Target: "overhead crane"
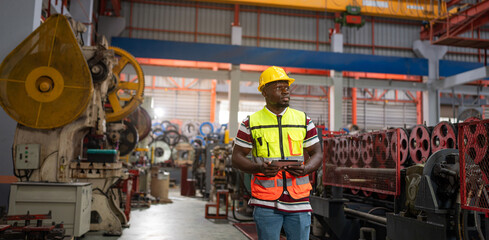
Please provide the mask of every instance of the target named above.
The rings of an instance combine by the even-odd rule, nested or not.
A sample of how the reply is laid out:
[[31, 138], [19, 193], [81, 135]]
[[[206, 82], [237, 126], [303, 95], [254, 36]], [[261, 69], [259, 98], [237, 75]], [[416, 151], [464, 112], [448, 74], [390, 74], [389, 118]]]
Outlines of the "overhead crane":
[[323, 0], [310, 0], [306, 1], [286, 0], [198, 0], [204, 2], [215, 2], [233, 4], [251, 5], [269, 7], [276, 7], [297, 9], [327, 12], [345, 12], [350, 7], [361, 7], [361, 14], [367, 16], [373, 16], [393, 18], [398, 18], [416, 20], [430, 20], [438, 18], [447, 14], [447, 5], [445, 1], [423, 0], [405, 0], [401, 1], [397, 0], [348, 0], [344, 1], [340, 0], [331, 0], [327, 1]]

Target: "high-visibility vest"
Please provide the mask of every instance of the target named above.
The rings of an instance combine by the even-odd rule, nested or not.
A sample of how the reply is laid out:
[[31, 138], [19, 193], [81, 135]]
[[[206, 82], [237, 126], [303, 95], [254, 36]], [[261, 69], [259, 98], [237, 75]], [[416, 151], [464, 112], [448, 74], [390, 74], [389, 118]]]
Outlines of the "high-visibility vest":
[[[298, 160], [304, 163], [303, 146], [303, 142], [307, 132], [306, 116], [304, 112], [288, 108], [283, 116], [277, 116], [265, 108], [251, 115], [249, 121], [253, 145], [252, 154], [257, 157], [265, 161], [282, 160]], [[275, 177], [266, 177], [261, 174], [254, 174], [251, 184], [252, 196], [258, 199], [265, 200], [275, 200], [279, 199], [283, 192], [286, 190], [292, 198], [297, 199], [308, 197], [312, 188], [307, 175], [296, 178], [284, 170], [279, 172]]]

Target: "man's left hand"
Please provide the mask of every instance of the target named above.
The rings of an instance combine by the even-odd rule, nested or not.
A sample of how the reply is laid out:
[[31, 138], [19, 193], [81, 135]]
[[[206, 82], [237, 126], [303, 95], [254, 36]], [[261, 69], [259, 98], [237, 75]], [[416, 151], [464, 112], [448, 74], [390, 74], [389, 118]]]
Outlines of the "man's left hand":
[[306, 168], [304, 164], [300, 164], [302, 165], [293, 165], [285, 166], [284, 169], [285, 170], [295, 177], [299, 177], [302, 176], [307, 175], [307, 173]]

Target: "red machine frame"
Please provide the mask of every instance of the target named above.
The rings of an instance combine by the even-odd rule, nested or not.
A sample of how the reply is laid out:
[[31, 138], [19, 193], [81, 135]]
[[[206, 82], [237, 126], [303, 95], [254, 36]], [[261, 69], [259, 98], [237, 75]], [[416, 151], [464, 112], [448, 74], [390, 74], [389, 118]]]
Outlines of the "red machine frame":
[[487, 141], [489, 140], [489, 119], [484, 120], [464, 122], [459, 124], [458, 138], [460, 170], [460, 186], [461, 208], [471, 210], [482, 212], [489, 214], [489, 195], [487, 191], [489, 183], [489, 145]]
[[[331, 138], [324, 139], [323, 164], [323, 185], [327, 185], [367, 191], [396, 196], [400, 195], [400, 173], [401, 165], [399, 160], [400, 156], [399, 141], [400, 143], [400, 129], [392, 129], [372, 132], [363, 134], [335, 136]], [[389, 143], [383, 148], [378, 149], [385, 152], [389, 151], [393, 145], [388, 141], [395, 135], [397, 139], [396, 144], [395, 158], [390, 158], [393, 162], [388, 163], [389, 165], [385, 165], [388, 159], [386, 158], [384, 162], [381, 157], [376, 159], [372, 154], [372, 161], [367, 164], [357, 166], [345, 165], [345, 162], [336, 161], [336, 166], [331, 166], [331, 162], [327, 160], [333, 156], [327, 156], [333, 152], [328, 142], [344, 140], [346, 138], [361, 144], [362, 140], [359, 141], [359, 139], [371, 137], [371, 139], [377, 139]], [[379, 173], [387, 175], [392, 175], [382, 181], [395, 181], [395, 186], [390, 190], [378, 187], [383, 184], [379, 182], [379, 175], [371, 173]], [[339, 170], [341, 178], [337, 178], [338, 181], [330, 181], [333, 179], [328, 179], [328, 170]], [[359, 182], [370, 182], [371, 187], [359, 186], [362, 184], [354, 184]], [[355, 175], [355, 171], [357, 173], [356, 177], [360, 176], [365, 178], [351, 179], [349, 178]], [[352, 151], [361, 151], [362, 146], [358, 145], [356, 150]], [[371, 146], [373, 146], [374, 142], [370, 142]], [[347, 152], [353, 149], [348, 149], [345, 151]], [[393, 170], [396, 174], [391, 174]], [[381, 153], [372, 153], [376, 155]], [[351, 146], [347, 144], [347, 148]], [[384, 138], [380, 137], [378, 136], [384, 136]], [[346, 150], [342, 149], [340, 152]]]

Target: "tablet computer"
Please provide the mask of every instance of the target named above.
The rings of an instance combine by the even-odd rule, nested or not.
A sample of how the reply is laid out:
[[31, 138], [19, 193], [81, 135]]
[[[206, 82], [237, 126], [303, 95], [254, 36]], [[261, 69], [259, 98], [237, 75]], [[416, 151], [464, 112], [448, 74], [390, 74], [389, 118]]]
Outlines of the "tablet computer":
[[298, 166], [302, 164], [302, 162], [297, 160], [275, 160], [271, 162], [271, 165], [282, 167], [286, 166], [290, 166], [294, 165]]

